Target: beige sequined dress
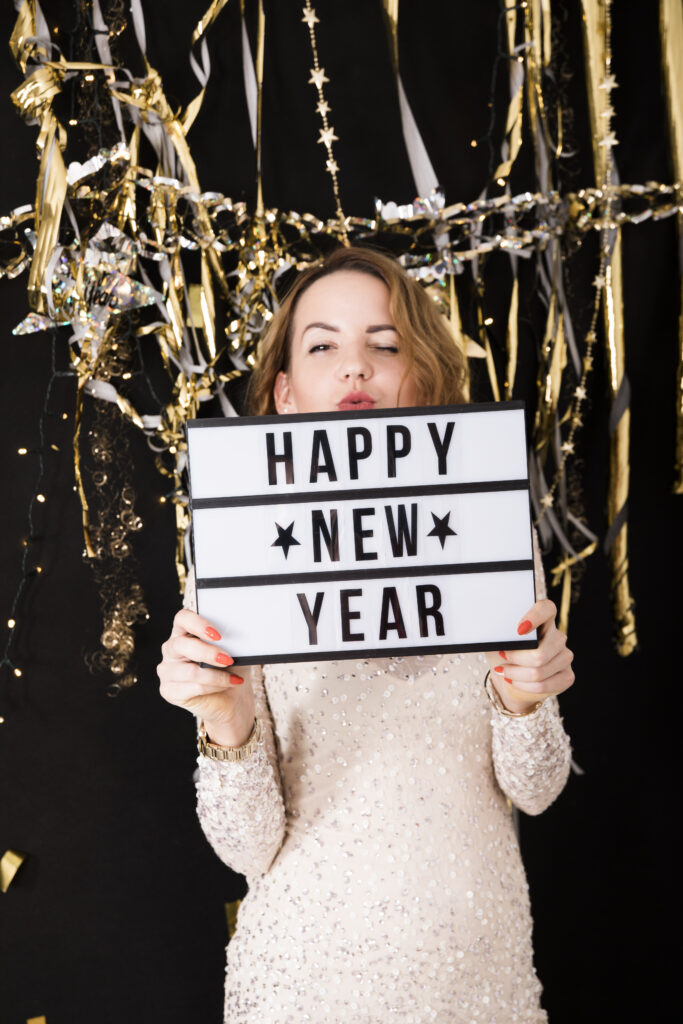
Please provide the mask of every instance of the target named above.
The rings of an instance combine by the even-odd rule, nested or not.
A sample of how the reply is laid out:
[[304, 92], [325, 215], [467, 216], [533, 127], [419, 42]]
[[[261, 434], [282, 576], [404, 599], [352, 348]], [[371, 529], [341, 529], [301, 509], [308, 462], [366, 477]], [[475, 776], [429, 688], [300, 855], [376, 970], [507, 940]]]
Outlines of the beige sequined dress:
[[483, 655], [471, 654], [294, 664], [250, 670], [265, 738], [256, 753], [243, 762], [229, 763], [199, 757], [198, 810], [203, 830], [222, 861], [248, 877], [249, 891], [240, 908], [237, 929], [228, 947], [225, 1024], [384, 1024], [393, 1020], [402, 1024], [542, 1024], [546, 1019], [533, 966], [528, 892], [508, 800], [526, 813], [539, 814], [562, 790], [569, 771], [570, 747], [553, 697], [533, 715], [514, 720], [499, 715], [488, 701], [482, 685], [487, 666]]

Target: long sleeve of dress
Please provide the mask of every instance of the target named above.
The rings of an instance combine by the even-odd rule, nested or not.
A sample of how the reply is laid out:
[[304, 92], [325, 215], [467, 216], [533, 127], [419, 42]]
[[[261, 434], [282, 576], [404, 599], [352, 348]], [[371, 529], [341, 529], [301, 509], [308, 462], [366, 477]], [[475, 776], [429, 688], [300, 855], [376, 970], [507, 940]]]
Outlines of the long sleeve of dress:
[[[509, 718], [492, 709], [492, 743], [494, 770], [501, 789], [516, 807], [530, 815], [538, 815], [553, 802], [565, 786], [571, 766], [571, 747], [560, 716], [557, 698], [551, 697], [545, 700], [536, 713], [520, 718]], [[537, 599], [546, 597], [546, 585], [537, 540], [534, 533], [534, 556]]]
[[249, 878], [267, 871], [281, 846], [285, 833], [285, 813], [274, 741], [272, 721], [263, 684], [261, 667], [252, 667], [243, 673], [246, 679], [250, 677], [256, 701], [256, 714], [261, 723], [262, 737], [256, 751], [245, 760], [235, 762], [219, 761], [198, 755], [197, 806], [200, 824], [209, 842], [220, 859], [234, 870]]
[[[254, 694], [256, 715], [261, 724], [261, 740], [255, 752], [245, 760], [233, 762], [215, 760], [202, 755], [198, 755], [197, 792], [197, 813], [204, 834], [220, 859], [235, 871], [249, 878], [266, 872], [277, 854], [285, 836], [285, 812], [271, 715], [263, 682], [263, 674], [260, 666], [250, 666], [240, 673], [251, 682]], [[185, 597], [185, 606], [196, 608], [195, 580], [189, 576]]]

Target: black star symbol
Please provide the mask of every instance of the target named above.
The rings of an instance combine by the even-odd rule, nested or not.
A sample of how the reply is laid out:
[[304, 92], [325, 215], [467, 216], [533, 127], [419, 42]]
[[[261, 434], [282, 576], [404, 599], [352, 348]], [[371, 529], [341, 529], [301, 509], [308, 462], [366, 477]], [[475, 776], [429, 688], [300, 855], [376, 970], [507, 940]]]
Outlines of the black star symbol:
[[444, 550], [446, 538], [451, 535], [456, 536], [457, 532], [450, 528], [449, 523], [450, 511], [443, 517], [438, 517], [433, 512], [431, 513], [434, 523], [434, 527], [426, 536], [434, 536], [438, 538], [441, 544], [442, 550]]
[[271, 546], [281, 546], [286, 559], [288, 556], [288, 552], [290, 547], [295, 545], [299, 546], [300, 542], [293, 538], [292, 533], [295, 524], [294, 521], [286, 528], [282, 528], [279, 524], [275, 523], [278, 532], [278, 536], [277, 540], [273, 542]]

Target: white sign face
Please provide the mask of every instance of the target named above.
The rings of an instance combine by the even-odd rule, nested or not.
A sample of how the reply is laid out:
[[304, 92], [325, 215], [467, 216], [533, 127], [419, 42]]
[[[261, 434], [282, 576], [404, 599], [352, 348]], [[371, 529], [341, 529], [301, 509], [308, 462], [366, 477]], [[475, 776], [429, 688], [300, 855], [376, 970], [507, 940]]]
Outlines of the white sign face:
[[223, 645], [239, 664], [537, 647], [536, 633], [519, 638], [515, 626], [535, 600], [532, 545], [523, 403], [189, 421], [188, 431], [193, 537], [199, 611], [221, 631]]

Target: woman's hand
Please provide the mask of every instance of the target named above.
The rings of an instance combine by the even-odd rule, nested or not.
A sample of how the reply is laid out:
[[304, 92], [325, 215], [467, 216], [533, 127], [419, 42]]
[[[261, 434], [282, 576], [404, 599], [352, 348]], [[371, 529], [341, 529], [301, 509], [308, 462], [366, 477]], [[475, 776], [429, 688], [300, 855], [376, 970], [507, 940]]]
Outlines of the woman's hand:
[[539, 645], [536, 650], [517, 650], [494, 652], [486, 652], [491, 670], [491, 679], [504, 704], [510, 711], [521, 712], [528, 710], [530, 705], [551, 695], [563, 692], [573, 684], [575, 677], [571, 667], [574, 655], [567, 646], [567, 638], [555, 626], [556, 607], [552, 601], [544, 599], [535, 603], [522, 619], [518, 627], [518, 633], [522, 636], [534, 629], [538, 629]]
[[203, 720], [209, 740], [224, 746], [239, 746], [246, 742], [253, 727], [255, 708], [251, 684], [227, 669], [234, 662], [230, 655], [207, 641], [221, 640], [220, 634], [208, 621], [190, 609], [184, 608], [176, 614], [171, 635], [162, 646], [162, 660], [157, 669], [160, 681], [160, 694], [170, 703], [186, 709]]

